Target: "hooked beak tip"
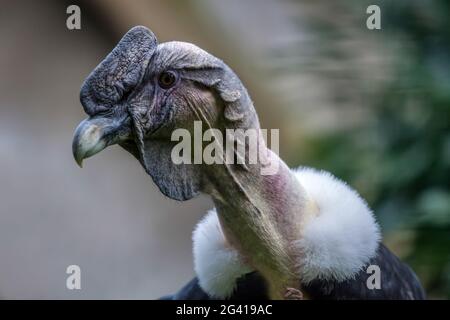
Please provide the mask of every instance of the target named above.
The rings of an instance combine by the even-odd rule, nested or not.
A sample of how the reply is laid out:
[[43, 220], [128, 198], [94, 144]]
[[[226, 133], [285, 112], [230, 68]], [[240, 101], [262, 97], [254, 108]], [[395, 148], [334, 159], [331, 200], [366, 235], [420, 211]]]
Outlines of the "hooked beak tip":
[[74, 140], [74, 142], [72, 150], [74, 159], [77, 164], [80, 168], [83, 168], [83, 163], [84, 157], [85, 156], [81, 155], [80, 150], [78, 146], [78, 141]]
[[104, 128], [97, 120], [97, 122], [86, 120], [81, 122], [75, 131], [72, 146], [73, 157], [80, 168], [84, 167], [83, 166], [83, 160], [99, 152], [104, 149], [107, 145], [103, 138], [103, 134]]
[[83, 168], [83, 160], [81, 159], [76, 159], [75, 158], [76, 162], [80, 168]]

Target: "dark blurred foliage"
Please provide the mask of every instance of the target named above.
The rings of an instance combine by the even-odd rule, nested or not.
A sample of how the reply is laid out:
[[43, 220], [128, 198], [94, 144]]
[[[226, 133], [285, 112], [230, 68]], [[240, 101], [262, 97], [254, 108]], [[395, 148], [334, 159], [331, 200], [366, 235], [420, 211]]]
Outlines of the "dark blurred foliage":
[[370, 110], [371, 118], [359, 126], [328, 135], [310, 138], [309, 145], [313, 147], [308, 156], [307, 163], [330, 171], [351, 184], [366, 198], [380, 220], [385, 240], [418, 273], [430, 298], [450, 298], [450, 102], [450, 2], [446, 0], [434, 1], [405, 1], [376, 1], [369, 4], [379, 4], [382, 12], [382, 30], [378, 31], [382, 41], [388, 43], [401, 43], [394, 61], [391, 65], [391, 78], [373, 95], [365, 102]]

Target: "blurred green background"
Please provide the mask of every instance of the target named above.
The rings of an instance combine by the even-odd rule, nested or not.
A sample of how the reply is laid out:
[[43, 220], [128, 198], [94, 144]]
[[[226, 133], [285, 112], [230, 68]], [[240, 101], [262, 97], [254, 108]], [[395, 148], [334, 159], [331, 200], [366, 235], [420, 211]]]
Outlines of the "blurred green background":
[[[358, 126], [328, 135], [309, 137], [310, 153], [306, 161], [300, 154], [297, 159], [327, 169], [350, 183], [368, 200], [381, 223], [384, 236], [384, 242], [413, 267], [423, 282], [430, 297], [450, 298], [450, 19], [450, 1], [379, 1], [383, 16], [383, 30], [379, 34], [383, 46], [395, 47], [389, 71], [391, 75], [376, 91], [369, 94], [364, 106], [372, 111], [368, 119]], [[329, 34], [327, 29], [322, 29], [325, 38]], [[335, 59], [347, 59], [338, 55]], [[346, 102], [336, 99], [337, 104]]]
[[[175, 40], [192, 42], [221, 58], [240, 76], [254, 101], [263, 129], [280, 128], [280, 155], [292, 168], [302, 165], [328, 170], [357, 189], [373, 209], [381, 225], [385, 244], [413, 267], [423, 283], [429, 298], [450, 299], [450, 18], [450, 3], [445, 0], [393, 0], [377, 1], [355, 0], [314, 1], [274, 0], [172, 0], [12, 1], [0, 0], [0, 71], [0, 256], [0, 298], [105, 298], [156, 298], [177, 289], [193, 276], [191, 233], [196, 223], [212, 204], [205, 196], [181, 204], [163, 197], [133, 158], [118, 148], [110, 148], [86, 162], [83, 171], [76, 167], [70, 149], [73, 129], [85, 116], [78, 99], [80, 85], [89, 72], [108, 54], [123, 34], [134, 25], [145, 25], [154, 31], [160, 42]], [[68, 291], [65, 287], [66, 267], [71, 264], [79, 264], [82, 271], [82, 291]], [[70, 31], [66, 27], [66, 7], [78, 3], [82, 12], [81, 30]], [[368, 30], [366, 7], [376, 3], [381, 9], [381, 30]]]

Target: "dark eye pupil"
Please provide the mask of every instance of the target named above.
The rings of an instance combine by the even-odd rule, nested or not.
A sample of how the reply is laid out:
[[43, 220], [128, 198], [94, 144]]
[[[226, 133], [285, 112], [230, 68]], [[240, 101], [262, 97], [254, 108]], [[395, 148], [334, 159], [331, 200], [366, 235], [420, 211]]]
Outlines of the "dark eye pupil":
[[168, 72], [164, 72], [160, 75], [159, 79], [159, 83], [161, 87], [165, 88], [169, 88], [170, 87], [175, 83], [176, 79], [176, 77], [174, 73], [169, 71]]

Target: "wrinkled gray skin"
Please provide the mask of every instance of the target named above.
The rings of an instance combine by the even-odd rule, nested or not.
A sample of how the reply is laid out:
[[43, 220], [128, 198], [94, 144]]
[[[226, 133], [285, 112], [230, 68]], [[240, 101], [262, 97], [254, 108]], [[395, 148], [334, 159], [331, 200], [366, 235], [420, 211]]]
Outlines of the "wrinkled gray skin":
[[[269, 153], [264, 161], [279, 162], [279, 172], [271, 176], [261, 176], [261, 164], [249, 165], [175, 165], [171, 160], [171, 151], [176, 142], [171, 142], [171, 132], [177, 128], [185, 128], [192, 132], [194, 120], [203, 121], [203, 129], [216, 128], [224, 132], [225, 128], [259, 129], [259, 122], [252, 103], [245, 88], [233, 71], [220, 60], [192, 44], [180, 42], [158, 43], [152, 32], [144, 27], [135, 27], [128, 32], [110, 54], [96, 67], [83, 84], [80, 95], [81, 103], [89, 117], [76, 128], [73, 141], [73, 154], [80, 167], [83, 159], [93, 155], [110, 145], [118, 144], [135, 156], [163, 193], [172, 199], [187, 200], [202, 192], [209, 194], [215, 203], [221, 224], [228, 242], [240, 252], [244, 261], [260, 272], [268, 284], [271, 298], [285, 298], [287, 290], [292, 294], [292, 287], [297, 288], [299, 281], [295, 276], [293, 260], [298, 258], [291, 252], [288, 244], [300, 230], [302, 210], [307, 206], [303, 189], [283, 162], [274, 154]], [[159, 74], [168, 70], [175, 72], [177, 79], [171, 88], [162, 88], [158, 82]], [[258, 142], [266, 148], [261, 135]]]

